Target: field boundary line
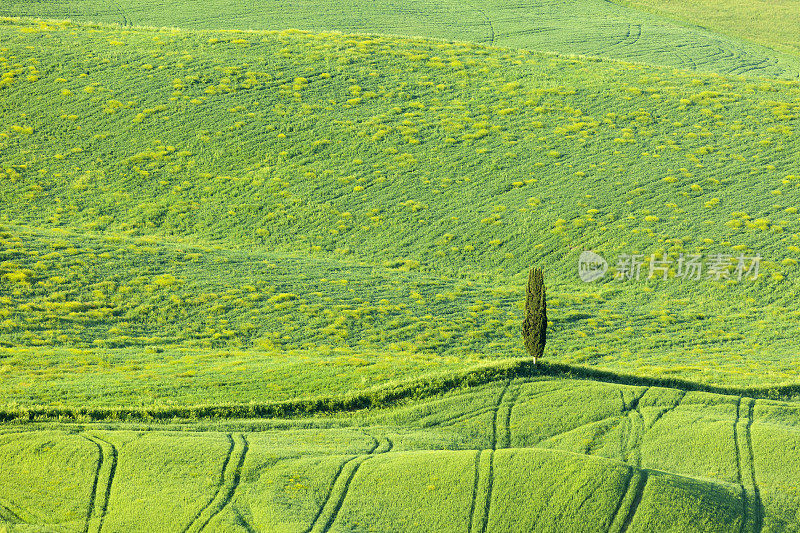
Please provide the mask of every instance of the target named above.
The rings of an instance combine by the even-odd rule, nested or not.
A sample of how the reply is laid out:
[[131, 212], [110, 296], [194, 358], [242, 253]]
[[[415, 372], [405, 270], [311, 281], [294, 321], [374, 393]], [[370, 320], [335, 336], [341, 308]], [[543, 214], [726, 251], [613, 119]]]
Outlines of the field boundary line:
[[533, 363], [531, 358], [503, 360], [453, 373], [430, 375], [411, 380], [383, 385], [354, 394], [299, 399], [262, 403], [180, 406], [141, 408], [117, 407], [25, 407], [0, 409], [0, 422], [18, 421], [35, 421], [50, 419], [85, 421], [111, 420], [124, 421], [134, 420], [169, 421], [184, 419], [255, 418], [287, 418], [307, 416], [316, 413], [346, 412], [395, 406], [403, 402], [423, 399], [461, 388], [466, 389], [499, 381], [517, 378], [554, 378], [591, 381], [621, 385], [661, 387], [681, 390], [685, 392], [696, 391], [724, 395], [776, 400], [793, 401], [800, 399], [800, 383], [773, 387], [727, 387], [697, 383], [685, 380], [637, 376], [588, 367], [546, 362]]

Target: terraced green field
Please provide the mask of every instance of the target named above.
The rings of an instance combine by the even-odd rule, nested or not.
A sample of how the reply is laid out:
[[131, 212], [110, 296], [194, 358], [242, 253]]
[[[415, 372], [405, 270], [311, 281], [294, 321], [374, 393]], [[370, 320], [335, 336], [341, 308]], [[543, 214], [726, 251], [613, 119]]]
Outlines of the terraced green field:
[[[800, 204], [798, 56], [668, 19], [607, 2], [351, 5], [348, 10], [312, 2], [287, 6], [210, 3], [181, 10], [148, 3], [3, 3], [0, 15], [54, 17], [68, 20], [0, 18], [0, 531], [467, 531], [800, 531], [797, 337]], [[531, 363], [520, 336], [527, 269], [544, 267], [549, 319], [545, 362]], [[604, 255], [611, 269], [601, 281], [586, 284], [578, 276], [578, 258], [585, 249]], [[697, 280], [680, 273], [679, 257], [702, 256], [704, 270]], [[737, 274], [737, 261], [760, 256], [759, 276]], [[625, 275], [624, 254], [641, 258], [641, 276]], [[650, 261], [667, 261], [667, 272], [649, 272]]]

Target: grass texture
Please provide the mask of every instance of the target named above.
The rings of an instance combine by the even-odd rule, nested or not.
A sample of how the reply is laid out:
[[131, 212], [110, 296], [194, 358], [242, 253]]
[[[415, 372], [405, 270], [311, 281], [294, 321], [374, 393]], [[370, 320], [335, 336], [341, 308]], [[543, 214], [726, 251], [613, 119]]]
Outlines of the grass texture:
[[[773, 40], [736, 32], [746, 11], [735, 11], [723, 35], [625, 5], [588, 1], [531, 5], [410, 2], [398, 11], [381, 2], [332, 7], [309, 1], [288, 6], [276, 17], [273, 4], [209, 3], [168, 10], [127, 0], [101, 6], [86, 2], [4, 2], [0, 14], [53, 18], [0, 18], [0, 503], [0, 531], [465, 531], [790, 531], [800, 529], [798, 373], [796, 358], [800, 206], [798, 57], [780, 31]], [[526, 358], [520, 333], [527, 271], [542, 266], [548, 295], [548, 348], [537, 366]], [[589, 249], [609, 259], [608, 276], [589, 285], [578, 278], [578, 256]], [[624, 277], [623, 253], [670, 263], [663, 276]], [[697, 279], [682, 279], [676, 264], [682, 253], [722, 264]], [[761, 255], [759, 278], [737, 277], [735, 257]], [[682, 2], [670, 16], [706, 23]]]
[[450, 531], [585, 530], [610, 531], [711, 531], [792, 530], [798, 527], [796, 482], [799, 472], [788, 451], [799, 444], [797, 404], [656, 387], [642, 387], [552, 378], [500, 380], [465, 391], [453, 391], [411, 404], [323, 418], [245, 420], [182, 426], [129, 424], [103, 425], [6, 426], [0, 437], [4, 473], [0, 514], [9, 526], [23, 522], [78, 532], [88, 522], [113, 530], [144, 531], [153, 529], [190, 530], [351, 531], [355, 530]]
[[[793, 303], [797, 292], [798, 222], [795, 162], [798, 83], [702, 75], [638, 65], [409, 39], [288, 32], [249, 33], [142, 30], [9, 20], [2, 27], [5, 76], [0, 101], [7, 124], [0, 141], [3, 157], [0, 329], [11, 375], [20, 370], [13, 352], [28, 347], [66, 347], [87, 350], [82, 367], [120, 347], [249, 348], [375, 353], [390, 349], [462, 357], [524, 355], [518, 342], [524, 274], [530, 264], [547, 264], [553, 351], [562, 362], [749, 386], [795, 383]], [[620, 279], [584, 284], [576, 276], [578, 254], [586, 247], [607, 255], [614, 273], [616, 254], [637, 253], [673, 261], [668, 278]], [[719, 279], [683, 280], [673, 277], [679, 253], [730, 258]], [[762, 255], [759, 279], [736, 279], [734, 257]], [[131, 364], [142, 366], [153, 359], [146, 353]], [[62, 53], [93, 47], [95, 55]]]
[[122, 26], [177, 27], [184, 29], [299, 30], [419, 36], [454, 41], [476, 42], [494, 46], [532, 49], [568, 54], [590, 55], [707, 72], [797, 79], [800, 72], [800, 60], [797, 56], [797, 25], [792, 0], [777, 2], [666, 2], [655, 0], [613, 3], [601, 0], [572, 0], [565, 2], [511, 2], [495, 0], [476, 0], [471, 2], [412, 0], [402, 2], [351, 0], [337, 6], [321, 0], [308, 0], [279, 4], [267, 1], [243, 3], [230, 0], [192, 1], [174, 4], [146, 1], [121, 0], [111, 3], [99, 3], [92, 0], [35, 2], [11, 0], [0, 6], [0, 16], [22, 16], [113, 24]]

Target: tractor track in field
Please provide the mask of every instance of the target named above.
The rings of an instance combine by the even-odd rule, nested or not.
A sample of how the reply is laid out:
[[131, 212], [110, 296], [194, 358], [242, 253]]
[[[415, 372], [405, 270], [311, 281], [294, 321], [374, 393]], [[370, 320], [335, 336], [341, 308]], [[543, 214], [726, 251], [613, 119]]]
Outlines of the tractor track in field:
[[98, 459], [93, 482], [84, 530], [85, 533], [101, 531], [107, 513], [112, 485], [116, 471], [118, 455], [116, 447], [108, 441], [94, 435], [80, 434], [83, 438], [91, 442], [98, 448]]
[[681, 403], [685, 397], [687, 392], [682, 390], [680, 396], [674, 405], [664, 410], [657, 415], [647, 428], [648, 431], [653, 428], [658, 421], [665, 415], [670, 412], [676, 409]]
[[[440, 427], [455, 424], [493, 411], [497, 408], [494, 406], [490, 407], [483, 407], [469, 411], [429, 424], [423, 425], [423, 427]], [[552, 392], [554, 391], [538, 391], [534, 393], [527, 395], [526, 398], [531, 398]], [[513, 403], [516, 403], [516, 401], [522, 393], [520, 389], [515, 396]], [[513, 407], [512, 404], [507, 415], [507, 419], [510, 418], [510, 411]], [[531, 382], [523, 382], [519, 385], [523, 385]]]
[[339, 494], [336, 499], [335, 504], [321, 528], [312, 528], [312, 531], [319, 531], [322, 533], [326, 533], [334, 523], [343, 504], [349, 489], [351, 483], [360, 466], [370, 458], [369, 456], [353, 460], [353, 466], [349, 473]]
[[494, 44], [495, 38], [495, 33], [492, 21], [491, 20], [483, 9], [477, 7], [470, 3], [465, 4], [482, 15], [481, 16], [484, 18], [485, 24], [489, 30], [489, 37], [487, 41], [482, 41], [483, 43]]
[[486, 533], [489, 520], [489, 516], [491, 504], [492, 492], [493, 492], [494, 462], [495, 449], [492, 449], [489, 453], [489, 469], [487, 481], [487, 488], [486, 499], [481, 522], [481, 527], [479, 533]]
[[235, 519], [235, 523], [246, 530], [249, 533], [257, 533], [257, 531], [244, 517], [238, 509], [234, 509]]
[[470, 508], [468, 526], [468, 533], [471, 533], [474, 517], [478, 492], [480, 469], [480, 458], [483, 450], [477, 450], [475, 458], [474, 479], [471, 504]]
[[[512, 380], [508, 378], [497, 400], [492, 421], [492, 431], [491, 448], [489, 452], [488, 465], [488, 472], [486, 480], [486, 497], [483, 509], [481, 509], [480, 527], [477, 533], [485, 533], [488, 523], [493, 486], [494, 453], [497, 448], [498, 438], [498, 415], [510, 386]], [[474, 522], [474, 514], [478, 507], [477, 502], [480, 470], [479, 465], [481, 452], [479, 451], [477, 460], [475, 482], [471, 507], [469, 530], [472, 533], [472, 526]], [[516, 396], [510, 405], [508, 415], [504, 420], [510, 420], [510, 414], [513, 407], [513, 401], [516, 401]], [[510, 440], [510, 426], [506, 425], [506, 431], [508, 434], [508, 440]]]
[[741, 489], [742, 505], [742, 523], [739, 531], [743, 533], [747, 521], [748, 513], [748, 501], [746, 488], [743, 482], [742, 467], [742, 454], [740, 447], [738, 427], [741, 419], [741, 407], [743, 396], [738, 396], [736, 406], [735, 417], [733, 424], [733, 435], [735, 456], [737, 471], [737, 482]]
[[609, 532], [616, 521], [621, 509], [626, 496], [630, 490], [630, 486], [633, 480], [634, 474], [634, 468], [629, 466], [628, 469], [628, 473], [624, 489], [621, 493], [619, 500], [611, 517], [609, 524]]
[[754, 533], [760, 533], [763, 528], [763, 504], [761, 498], [760, 491], [756, 481], [754, 453], [752, 441], [752, 426], [754, 419], [754, 409], [756, 400], [750, 397], [750, 402], [748, 410], [748, 419], [745, 433], [749, 459], [750, 475], [755, 500], [754, 504]]
[[[624, 410], [630, 423], [630, 429], [627, 442], [623, 444], [623, 460], [627, 462], [633, 453], [635, 457], [634, 463], [638, 468], [641, 464], [641, 448], [643, 444], [646, 431], [643, 414], [639, 408], [639, 404], [642, 398], [650, 391], [651, 387], [649, 385], [642, 393], [634, 398], [629, 405], [625, 406]], [[639, 430], [635, 431], [636, 421], [640, 424]]]
[[132, 23], [130, 23], [126, 16], [124, 11], [121, 7], [118, 2], [114, 1], [111, 2], [111, 3], [122, 18], [122, 25], [123, 27], [132, 26]]
[[614, 415], [602, 419], [583, 424], [565, 432], [560, 433], [548, 438], [548, 440], [553, 438], [558, 437], [579, 429], [596, 424], [597, 426], [597, 430], [590, 438], [583, 453], [586, 455], [595, 455], [591, 452], [597, 445], [597, 441], [602, 441], [603, 437], [611, 431], [615, 427], [621, 423], [620, 415]]
[[502, 405], [505, 396], [510, 386], [511, 380], [507, 380], [498, 398], [496, 405], [494, 409], [494, 413], [492, 423], [492, 436], [491, 447], [493, 450], [497, 448], [497, 421], [500, 408]]
[[641, 502], [644, 490], [648, 480], [648, 474], [646, 470], [640, 470], [640, 475], [637, 481], [634, 498], [627, 512], [619, 533], [625, 533], [628, 529]]
[[505, 437], [504, 439], [503, 448], [510, 448], [512, 439], [511, 436], [511, 422], [512, 412], [515, 405], [521, 393], [521, 386], [518, 386], [515, 394], [511, 398], [506, 411], [504, 425], [504, 433]]
[[[630, 422], [630, 431], [628, 441], [625, 445], [624, 461], [635, 464], [637, 467], [641, 467], [641, 453], [646, 431], [643, 415], [639, 409], [634, 409], [628, 413], [628, 419]], [[639, 425], [638, 431], [636, 428], [637, 421]], [[632, 455], [634, 458], [630, 459]]]
[[494, 407], [487, 407], [460, 414], [429, 425], [424, 425], [421, 427], [443, 427], [453, 425], [482, 415], [493, 411]]
[[14, 511], [0, 500], [0, 518], [1, 518], [12, 523], [21, 523], [25, 521]]
[[[324, 533], [328, 531], [335, 521], [347, 495], [351, 483], [361, 465], [368, 460], [379, 454], [387, 453], [393, 449], [394, 443], [387, 437], [379, 439], [369, 435], [374, 440], [373, 444], [366, 454], [353, 457], [345, 461], [340, 465], [329, 486], [325, 499], [316, 514], [310, 526], [303, 533]], [[344, 484], [337, 493], [336, 488], [338, 484]], [[339, 481], [346, 475], [344, 482]]]
[[193, 533], [202, 531], [212, 519], [224, 509], [231, 501], [240, 481], [242, 467], [250, 445], [244, 435], [240, 433], [235, 436], [229, 433], [227, 437], [229, 441], [229, 448], [221, 472], [220, 482], [213, 496], [184, 529], [184, 533], [192, 532]]
[[[636, 44], [641, 38], [642, 32], [642, 28], [641, 24], [627, 24], [627, 27], [625, 36], [618, 40], [606, 46], [603, 50], [606, 50], [620, 46], [625, 47]], [[632, 31], [634, 27], [636, 30]]]

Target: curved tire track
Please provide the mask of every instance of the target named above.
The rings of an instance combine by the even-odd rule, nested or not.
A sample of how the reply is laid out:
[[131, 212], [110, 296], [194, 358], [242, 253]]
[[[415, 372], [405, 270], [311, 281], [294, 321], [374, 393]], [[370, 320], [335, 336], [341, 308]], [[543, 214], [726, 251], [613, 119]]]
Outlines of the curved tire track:
[[493, 44], [495, 40], [495, 33], [493, 25], [491, 20], [483, 9], [479, 8], [475, 6], [470, 3], [465, 4], [482, 15], [483, 19], [484, 17], [485, 24], [488, 28], [490, 33], [488, 39], [483, 43]]
[[[475, 513], [480, 512], [481, 514], [477, 531], [480, 533], [485, 533], [487, 528], [492, 494], [493, 484], [494, 452], [497, 448], [498, 424], [497, 426], [499, 412], [512, 381], [509, 378], [506, 382], [497, 400], [494, 410], [492, 422], [492, 430], [491, 447], [488, 458], [488, 471], [485, 482], [486, 486], [485, 498], [485, 502], [482, 509], [478, 510], [478, 504], [480, 480], [480, 458], [483, 452], [479, 451], [476, 460], [475, 480], [470, 514], [469, 531], [472, 532], [475, 521]], [[507, 440], [510, 440], [510, 423], [511, 411], [520, 391], [518, 391], [508, 408], [508, 412], [504, 419], [506, 426]]]
[[353, 457], [343, 462], [335, 474], [322, 505], [321, 505], [310, 526], [303, 533], [324, 533], [328, 531], [335, 521], [347, 495], [351, 483], [359, 468], [364, 462], [378, 454], [387, 453], [393, 449], [394, 443], [388, 437], [384, 437], [380, 440], [370, 435], [374, 442], [367, 454]]
[[480, 473], [480, 459], [482, 452], [482, 450], [476, 451], [474, 475], [474, 481], [472, 495], [472, 499], [470, 509], [468, 527], [468, 533], [472, 533], [472, 523], [473, 525], [475, 511], [478, 494], [478, 490]]
[[665, 415], [669, 412], [674, 410], [681, 404], [688, 391], [682, 390], [680, 396], [676, 402], [672, 407], [667, 408], [657, 415], [651, 424], [647, 428], [648, 431], [653, 428], [658, 421]]
[[24, 522], [21, 516], [11, 509], [8, 505], [12, 505], [9, 503], [7, 501], [5, 505], [1, 500], [0, 503], [0, 519], [13, 523], [20, 523]]
[[624, 533], [627, 531], [640, 504], [642, 499], [644, 490], [648, 480], [648, 474], [646, 470], [640, 470], [640, 474], [635, 489], [635, 495], [626, 515], [622, 525], [620, 529], [620, 533]]
[[82, 434], [82, 437], [96, 445], [99, 452], [97, 468], [95, 473], [86, 521], [83, 532], [98, 532], [102, 530], [104, 520], [107, 513], [111, 490], [117, 464], [117, 451], [115, 446], [106, 440], [94, 435]]
[[629, 466], [628, 469], [628, 475], [625, 483], [625, 487], [620, 496], [619, 500], [615, 509], [611, 517], [609, 524], [609, 531], [612, 531], [615, 522], [619, 514], [623, 504], [626, 496], [630, 490], [631, 484], [633, 480], [634, 476], [634, 469]]
[[196, 515], [190, 524], [184, 529], [184, 533], [196, 533], [202, 531], [212, 519], [224, 509], [231, 501], [241, 478], [241, 471], [249, 446], [246, 437], [240, 433], [234, 438], [232, 434], [227, 435], [229, 442], [229, 449], [222, 470], [220, 483], [214, 495], [209, 501]]
[[748, 519], [748, 500], [746, 488], [743, 482], [742, 461], [742, 452], [740, 448], [740, 441], [738, 428], [741, 418], [741, 406], [743, 398], [739, 395], [736, 405], [735, 418], [733, 424], [733, 435], [735, 456], [737, 471], [737, 482], [741, 488], [742, 508], [742, 523], [739, 531], [743, 533]]

